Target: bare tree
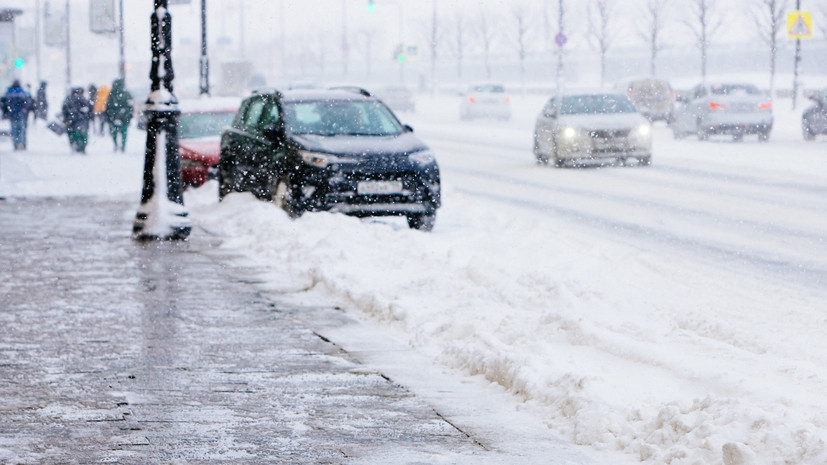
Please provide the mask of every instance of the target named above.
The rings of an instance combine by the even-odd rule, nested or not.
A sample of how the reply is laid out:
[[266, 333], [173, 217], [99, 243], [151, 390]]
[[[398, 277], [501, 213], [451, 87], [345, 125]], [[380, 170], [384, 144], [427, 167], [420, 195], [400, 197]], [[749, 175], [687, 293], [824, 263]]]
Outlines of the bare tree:
[[657, 55], [663, 47], [661, 34], [665, 23], [667, 10], [672, 0], [648, 0], [642, 15], [643, 19], [643, 23], [640, 27], [639, 32], [644, 41], [648, 44], [650, 52], [650, 74], [654, 76], [656, 73], [656, 61]]
[[827, 41], [827, 4], [822, 4], [818, 7], [821, 14], [821, 21], [818, 22], [818, 26], [821, 31], [823, 39]]
[[761, 5], [756, 7], [752, 12], [754, 21], [759, 35], [769, 47], [770, 51], [770, 95], [773, 99], [775, 95], [775, 82], [777, 51], [777, 44], [779, 33], [785, 29], [785, 13], [788, 4], [788, 0], [760, 0]]
[[483, 50], [484, 60], [487, 79], [491, 78], [490, 54], [493, 43], [496, 37], [497, 31], [495, 24], [487, 14], [483, 11], [481, 11], [476, 20], [476, 26], [475, 31]]
[[514, 26], [512, 39], [519, 58], [521, 84], [524, 89], [525, 81], [525, 61], [528, 52], [527, 48], [529, 43], [528, 36], [531, 27], [530, 12], [525, 5], [514, 5], [511, 10]]
[[429, 43], [430, 45], [431, 69], [431, 89], [434, 93], [436, 89], [436, 65], [438, 54], [438, 44], [440, 41], [440, 33], [437, 12], [437, 4], [436, 0], [432, 0], [432, 8], [431, 35]]
[[450, 20], [452, 28], [451, 40], [449, 42], [449, 49], [455, 60], [457, 67], [457, 78], [462, 80], [463, 62], [465, 55], [465, 50], [467, 46], [467, 32], [466, 28], [467, 24], [465, 15], [461, 13], [455, 13]]
[[718, 29], [722, 23], [720, 19], [716, 17], [718, 12], [715, 8], [715, 0], [691, 0], [689, 5], [690, 15], [683, 23], [689, 28], [695, 37], [697, 46], [701, 54], [701, 73], [702, 81], [706, 83], [708, 47], [710, 43], [710, 39]]
[[616, 0], [592, 0], [589, 6], [588, 18], [589, 26], [589, 34], [593, 44], [600, 55], [600, 78], [601, 86], [605, 85], [607, 61], [607, 56], [610, 49], [615, 38], [615, 32], [612, 27], [615, 17]]

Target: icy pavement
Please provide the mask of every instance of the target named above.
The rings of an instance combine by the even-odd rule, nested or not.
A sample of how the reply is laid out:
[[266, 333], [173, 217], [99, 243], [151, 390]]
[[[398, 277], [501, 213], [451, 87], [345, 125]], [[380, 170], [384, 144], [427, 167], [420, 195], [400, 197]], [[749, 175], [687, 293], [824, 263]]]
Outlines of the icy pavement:
[[[3, 236], [0, 245], [0, 303], [0, 463], [513, 463], [513, 459], [479, 441], [426, 402], [385, 375], [363, 364], [312, 328], [320, 328], [359, 328], [336, 309], [313, 308], [281, 309], [266, 298], [238, 269], [227, 269], [204, 252], [216, 245], [203, 233], [187, 243], [134, 243], [128, 236], [133, 207], [122, 202], [67, 198], [59, 200], [9, 200], [0, 202], [0, 220]], [[554, 463], [586, 463], [579, 460]]]

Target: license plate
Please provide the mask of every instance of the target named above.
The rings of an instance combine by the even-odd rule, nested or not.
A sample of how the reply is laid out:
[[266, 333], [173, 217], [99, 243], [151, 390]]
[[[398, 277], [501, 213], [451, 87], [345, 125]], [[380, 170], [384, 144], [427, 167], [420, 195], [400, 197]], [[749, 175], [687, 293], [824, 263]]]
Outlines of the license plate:
[[379, 195], [398, 194], [402, 193], [403, 186], [401, 181], [366, 181], [362, 182], [359, 182], [357, 186], [357, 192], [361, 195]]

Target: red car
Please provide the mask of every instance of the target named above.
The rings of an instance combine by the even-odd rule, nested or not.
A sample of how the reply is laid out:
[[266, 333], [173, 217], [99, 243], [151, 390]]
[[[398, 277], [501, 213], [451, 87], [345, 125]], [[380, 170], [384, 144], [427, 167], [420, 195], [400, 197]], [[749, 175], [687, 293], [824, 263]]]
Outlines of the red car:
[[182, 180], [185, 186], [200, 186], [210, 179], [214, 179], [216, 169], [220, 155], [220, 139], [223, 128], [231, 125], [236, 113], [235, 108], [229, 109], [225, 106], [218, 109], [202, 109], [196, 107], [207, 107], [204, 105], [197, 105], [193, 110], [182, 104], [183, 111], [180, 116], [178, 129], [179, 143], [179, 153], [181, 160]]

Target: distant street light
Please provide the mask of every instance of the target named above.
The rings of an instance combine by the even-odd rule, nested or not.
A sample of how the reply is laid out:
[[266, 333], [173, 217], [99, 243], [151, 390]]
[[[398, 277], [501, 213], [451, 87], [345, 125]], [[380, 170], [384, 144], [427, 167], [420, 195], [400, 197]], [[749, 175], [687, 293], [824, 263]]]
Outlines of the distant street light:
[[207, 50], [206, 9], [206, 0], [201, 0], [201, 53], [199, 65], [200, 71], [200, 95], [209, 95], [210, 91], [209, 86], [209, 62]]

